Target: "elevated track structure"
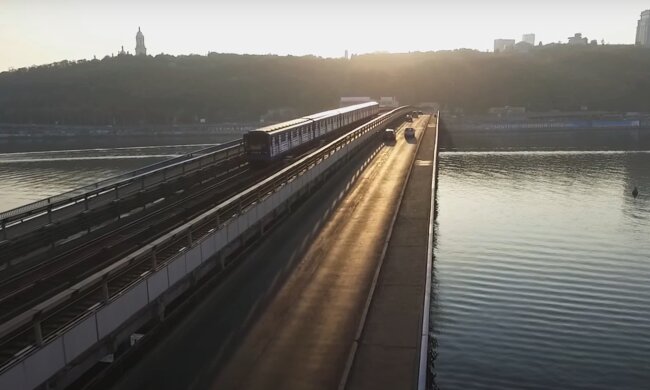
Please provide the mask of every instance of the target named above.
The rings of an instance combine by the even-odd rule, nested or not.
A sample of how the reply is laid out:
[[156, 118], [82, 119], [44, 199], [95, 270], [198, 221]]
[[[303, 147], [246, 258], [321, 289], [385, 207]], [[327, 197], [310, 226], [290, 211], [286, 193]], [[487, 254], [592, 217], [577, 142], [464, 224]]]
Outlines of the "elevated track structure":
[[[329, 177], [331, 173], [363, 147], [378, 140], [382, 129], [407, 114], [409, 107], [400, 107], [360, 125], [293, 161], [280, 161], [261, 169], [251, 169], [246, 162], [242, 140], [210, 148], [130, 174], [1, 214], [0, 275], [0, 389], [31, 389], [43, 386], [62, 388], [70, 384], [105, 356], [112, 353], [141, 327], [163, 318], [167, 309], [209, 275], [227, 270], [249, 246]], [[29, 242], [46, 243], [39, 253]], [[188, 192], [190, 185], [198, 188]]]

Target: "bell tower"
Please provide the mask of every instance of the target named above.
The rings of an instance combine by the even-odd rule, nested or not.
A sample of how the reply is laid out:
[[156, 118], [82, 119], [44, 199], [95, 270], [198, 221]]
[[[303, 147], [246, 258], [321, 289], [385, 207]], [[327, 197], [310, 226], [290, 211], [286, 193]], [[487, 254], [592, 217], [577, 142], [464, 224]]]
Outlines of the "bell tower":
[[139, 56], [140, 55], [146, 56], [146, 49], [144, 40], [144, 36], [139, 27], [136, 36], [136, 43], [135, 54]]

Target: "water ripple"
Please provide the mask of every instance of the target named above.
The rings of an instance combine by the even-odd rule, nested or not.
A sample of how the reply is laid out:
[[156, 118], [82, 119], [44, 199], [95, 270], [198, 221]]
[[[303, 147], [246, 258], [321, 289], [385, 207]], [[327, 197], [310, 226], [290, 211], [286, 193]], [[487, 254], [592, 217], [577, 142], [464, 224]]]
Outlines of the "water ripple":
[[[441, 153], [438, 198], [438, 232], [434, 266], [434, 292], [431, 311], [433, 334], [437, 341], [436, 384], [440, 389], [647, 389], [650, 378], [650, 153], [536, 152], [529, 153]], [[635, 185], [648, 197], [632, 198], [631, 191]]]

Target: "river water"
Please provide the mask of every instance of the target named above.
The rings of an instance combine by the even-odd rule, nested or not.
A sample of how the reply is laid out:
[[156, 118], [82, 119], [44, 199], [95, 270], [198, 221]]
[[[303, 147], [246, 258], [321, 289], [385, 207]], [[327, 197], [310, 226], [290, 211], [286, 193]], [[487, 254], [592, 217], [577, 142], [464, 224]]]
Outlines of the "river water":
[[[436, 386], [443, 389], [650, 389], [650, 153], [555, 152], [487, 153], [440, 153], [437, 232], [434, 266], [431, 321], [437, 349], [434, 363]], [[635, 185], [642, 192], [636, 200], [631, 194]]]
[[189, 145], [159, 146], [149, 146], [118, 148], [103, 148], [13, 153], [0, 153], [0, 212], [12, 209], [16, 207], [86, 185], [167, 159], [209, 146], [205, 144], [193, 144]]

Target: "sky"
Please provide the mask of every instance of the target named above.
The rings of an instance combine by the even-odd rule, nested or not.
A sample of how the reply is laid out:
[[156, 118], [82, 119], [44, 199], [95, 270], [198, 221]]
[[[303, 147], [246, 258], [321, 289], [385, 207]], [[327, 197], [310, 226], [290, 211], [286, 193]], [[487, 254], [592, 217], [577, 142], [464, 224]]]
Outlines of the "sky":
[[229, 0], [0, 0], [0, 72], [9, 69], [60, 61], [99, 58], [118, 52], [122, 44], [128, 52], [134, 53], [136, 30], [141, 26], [149, 54], [206, 54], [211, 51], [231, 53], [313, 55], [328, 57], [341, 57], [346, 49], [352, 53], [425, 51], [464, 48], [492, 50], [494, 38], [510, 38], [520, 40], [523, 33], [535, 33], [538, 41], [546, 43], [563, 41], [577, 32], [600, 42], [634, 44], [636, 24], [642, 10], [650, 8], [650, 2], [638, 0], [609, 1], [599, 0], [448, 0]]

